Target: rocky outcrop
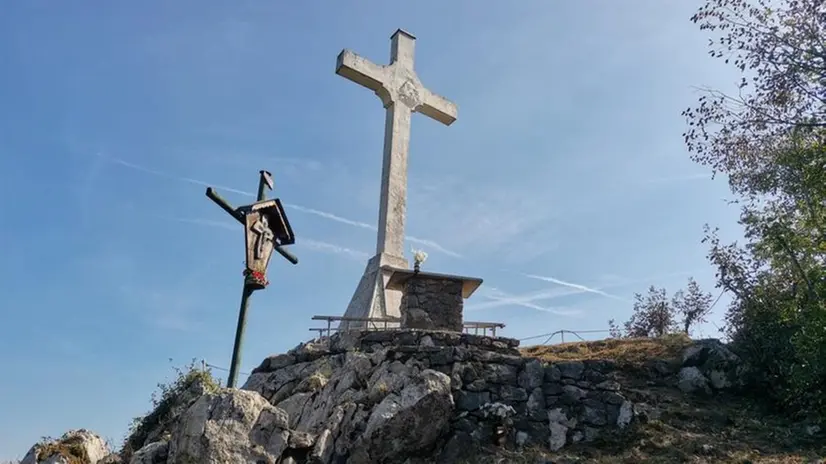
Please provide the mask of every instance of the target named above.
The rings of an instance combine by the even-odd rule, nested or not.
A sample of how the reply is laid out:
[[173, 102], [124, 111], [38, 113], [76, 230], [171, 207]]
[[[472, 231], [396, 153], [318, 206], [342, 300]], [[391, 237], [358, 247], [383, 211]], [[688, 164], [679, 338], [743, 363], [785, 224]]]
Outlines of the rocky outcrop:
[[124, 455], [128, 460], [131, 456], [131, 452], [141, 449], [146, 445], [169, 440], [173, 431], [178, 427], [177, 421], [196, 401], [204, 395], [215, 391], [218, 387], [206, 381], [203, 376], [191, 376], [179, 394], [163, 397], [156, 407], [140, 421], [127, 439], [125, 446], [126, 453]]
[[733, 352], [724, 344], [718, 340], [713, 339], [697, 340], [682, 353], [682, 367], [679, 372], [678, 386], [684, 393], [699, 393], [708, 395], [714, 391], [742, 389], [746, 383], [746, 368], [738, 355]]
[[99, 464], [111, 453], [104, 439], [96, 434], [84, 429], [69, 431], [58, 439], [47, 439], [33, 446], [24, 457], [20, 464]]
[[269, 464], [282, 463], [289, 459], [305, 459], [314, 441], [314, 437], [306, 433], [290, 430], [288, 426], [289, 419], [286, 412], [273, 406], [257, 393], [243, 390], [225, 389], [217, 393], [202, 396], [186, 411], [180, 419], [178, 428], [170, 441], [150, 444], [137, 452], [132, 459], [132, 464], [161, 462], [181, 464], [194, 463], [212, 464], [229, 463], [254, 463]]
[[[145, 434], [152, 438], [128, 457], [130, 464], [173, 464], [247, 462], [280, 464], [453, 463], [471, 457], [479, 446], [529, 447], [556, 450], [573, 444], [591, 442], [610, 431], [660, 419], [663, 413], [644, 389], [652, 387], [705, 395], [742, 386], [742, 364], [738, 356], [717, 340], [704, 340], [693, 343], [676, 360], [649, 360], [643, 369], [621, 366], [610, 360], [590, 360], [547, 363], [520, 354], [516, 340], [447, 332], [404, 330], [348, 332], [302, 344], [287, 353], [268, 357], [255, 369], [241, 390], [225, 389], [201, 394], [184, 410], [168, 416]], [[33, 447], [23, 462], [27, 464], [116, 464], [117, 456], [108, 454], [102, 439], [84, 430]]]
[[[443, 462], [449, 462], [470, 445], [491, 444], [504, 427], [508, 442], [525, 446], [538, 445], [559, 448], [569, 443], [596, 439], [604, 427], [626, 427], [633, 419], [633, 410], [616, 379], [616, 366], [607, 361], [566, 362], [550, 365], [519, 355], [517, 340], [454, 333], [398, 330], [383, 332], [350, 332], [302, 345], [287, 353], [268, 358], [254, 371], [243, 388], [257, 392], [288, 413], [291, 427], [319, 436], [312, 455], [320, 462], [398, 462], [408, 456], [440, 450]], [[491, 405], [501, 405], [512, 411], [507, 418], [487, 413]]]

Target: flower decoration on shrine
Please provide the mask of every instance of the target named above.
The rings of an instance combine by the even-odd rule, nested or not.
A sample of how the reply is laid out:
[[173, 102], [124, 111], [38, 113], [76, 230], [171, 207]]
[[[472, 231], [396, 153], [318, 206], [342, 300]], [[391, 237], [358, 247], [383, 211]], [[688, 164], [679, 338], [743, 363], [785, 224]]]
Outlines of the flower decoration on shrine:
[[418, 272], [422, 263], [428, 258], [428, 254], [422, 250], [417, 250], [413, 249], [412, 251], [414, 260], [414, 271]]
[[482, 415], [486, 418], [496, 418], [500, 420], [506, 420], [515, 414], [515, 410], [512, 406], [497, 402], [492, 403], [488, 402], [481, 407]]
[[483, 417], [494, 422], [494, 430], [493, 441], [495, 445], [500, 446], [504, 445], [509, 432], [513, 425], [513, 421], [512, 417], [517, 413], [512, 406], [497, 402], [491, 403], [489, 402], [482, 405], [481, 410]]
[[262, 289], [269, 285], [269, 282], [266, 278], [265, 274], [259, 271], [254, 270], [250, 269], [245, 269], [243, 273], [245, 280], [245, 284], [252, 287]]

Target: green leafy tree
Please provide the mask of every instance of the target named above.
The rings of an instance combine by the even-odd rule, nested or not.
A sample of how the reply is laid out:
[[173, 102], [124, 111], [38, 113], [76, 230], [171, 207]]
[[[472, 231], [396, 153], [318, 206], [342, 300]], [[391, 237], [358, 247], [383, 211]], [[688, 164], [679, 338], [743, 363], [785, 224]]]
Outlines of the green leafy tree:
[[722, 244], [715, 230], [706, 229], [706, 243], [710, 245], [709, 259], [717, 268], [718, 285], [734, 296], [726, 317], [726, 328], [735, 346], [743, 352], [762, 375], [757, 379], [774, 397], [794, 410], [826, 412], [826, 309], [823, 298], [826, 292], [826, 90], [826, 13], [821, 0], [710, 0], [691, 20], [712, 34], [710, 54], [736, 66], [742, 74], [738, 95], [728, 95], [708, 89], [696, 105], [684, 111], [689, 127], [684, 136], [693, 160], [727, 176], [740, 208], [740, 221], [745, 233], [745, 244]]
[[682, 331], [689, 336], [691, 327], [699, 323], [707, 322], [706, 318], [712, 308], [712, 295], [702, 291], [697, 283], [693, 278], [689, 278], [686, 290], [680, 290], [673, 296], [671, 304], [675, 312], [681, 319]]
[[624, 322], [622, 329], [614, 319], [609, 320], [609, 330], [611, 337], [618, 338], [660, 337], [664, 335], [681, 331], [689, 335], [691, 327], [698, 323], [706, 321], [706, 317], [711, 309], [711, 294], [703, 292], [693, 278], [689, 278], [687, 289], [678, 291], [669, 299], [665, 288], [649, 287], [648, 292], [645, 296], [638, 293], [634, 295], [634, 300], [633, 312], [628, 321]]
[[634, 295], [635, 299], [632, 316], [624, 324], [624, 336], [633, 338], [644, 337], [658, 337], [673, 332], [676, 325], [674, 308], [668, 298], [664, 288], [658, 289], [651, 285], [646, 296], [638, 293]]

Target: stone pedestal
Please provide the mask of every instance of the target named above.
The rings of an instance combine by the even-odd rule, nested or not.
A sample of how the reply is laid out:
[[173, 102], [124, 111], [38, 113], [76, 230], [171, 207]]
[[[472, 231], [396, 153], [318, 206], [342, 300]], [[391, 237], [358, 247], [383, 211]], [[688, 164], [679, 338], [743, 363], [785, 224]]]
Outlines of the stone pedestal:
[[463, 301], [472, 294], [475, 290], [482, 283], [482, 279], [458, 276], [419, 272], [408, 270], [394, 270], [388, 282], [387, 289], [401, 289], [402, 295], [400, 308], [401, 324], [402, 329], [438, 330], [458, 332], [463, 332]]
[[[378, 254], [369, 260], [363, 275], [343, 316], [351, 318], [399, 318], [402, 288], [394, 289], [386, 288], [390, 276], [394, 270], [407, 269], [408, 265], [406, 258], [385, 254]], [[345, 322], [340, 322], [339, 329], [344, 330], [349, 330], [365, 328], [379, 328], [385, 326], [381, 324], [369, 324], [365, 322]], [[397, 325], [390, 324], [391, 327], [397, 327]]]

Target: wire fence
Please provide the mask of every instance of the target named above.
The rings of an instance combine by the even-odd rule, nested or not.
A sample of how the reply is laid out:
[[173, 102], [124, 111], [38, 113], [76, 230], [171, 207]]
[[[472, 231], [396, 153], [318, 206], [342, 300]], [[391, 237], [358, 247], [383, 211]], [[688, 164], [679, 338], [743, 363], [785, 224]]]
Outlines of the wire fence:
[[[609, 333], [609, 330], [583, 330], [579, 331], [567, 330], [559, 330], [554, 332], [519, 339], [520, 342], [547, 337], [545, 341], [540, 344], [542, 345], [546, 345], [555, 337], [559, 334], [559, 343], [565, 343], [565, 334], [570, 334], [581, 341], [587, 341], [579, 334], [598, 333]], [[212, 364], [203, 360], [201, 362], [201, 368], [204, 372], [208, 368], [228, 373], [229, 369], [224, 367]], [[239, 375], [248, 376], [252, 374], [244, 371], [239, 371]]]
[[[229, 373], [229, 369], [211, 364], [206, 362], [207, 361], [202, 361], [202, 370], [205, 371], [207, 367]], [[242, 375], [247, 376], [251, 375], [251, 373], [242, 371], [239, 371], [239, 374]]]
[[[537, 345], [547, 345], [558, 336], [558, 341], [554, 343], [566, 343], [565, 335], [569, 334], [580, 341], [593, 341], [595, 339], [587, 340], [580, 334], [594, 334], [598, 333], [609, 334], [609, 336], [601, 339], [610, 338], [611, 329], [591, 330], [574, 330], [562, 329], [551, 332], [518, 339], [521, 342], [540, 339], [544, 338], [545, 340]], [[206, 370], [207, 367], [228, 373], [230, 369], [208, 363], [202, 359], [202, 370]], [[709, 308], [709, 312], [716, 306], [725, 292], [723, 289]], [[239, 375], [247, 376], [251, 375], [249, 372], [239, 371]], [[723, 331], [712, 321], [712, 324], [721, 332]]]
[[[551, 332], [518, 339], [520, 342], [544, 338], [546, 339], [538, 345], [546, 345], [558, 336], [558, 343], [566, 343], [565, 335], [569, 334], [573, 336], [568, 338], [574, 338], [580, 341], [589, 341], [581, 336], [581, 334], [610, 333], [609, 329], [601, 330], [571, 330], [564, 329]], [[215, 365], [203, 360], [201, 362], [203, 372], [204, 371], [209, 368], [229, 373], [229, 369], [224, 367]], [[252, 374], [249, 372], [239, 371], [239, 375], [248, 376]]]
[[565, 334], [570, 334], [581, 341], [587, 341], [579, 334], [600, 333], [606, 333], [610, 334], [611, 331], [607, 329], [603, 330], [571, 330], [563, 329], [552, 332], [519, 339], [520, 342], [525, 341], [543, 338], [545, 338], [544, 342], [540, 343], [540, 345], [546, 345], [558, 335], [559, 337], [559, 343], [565, 343]]

